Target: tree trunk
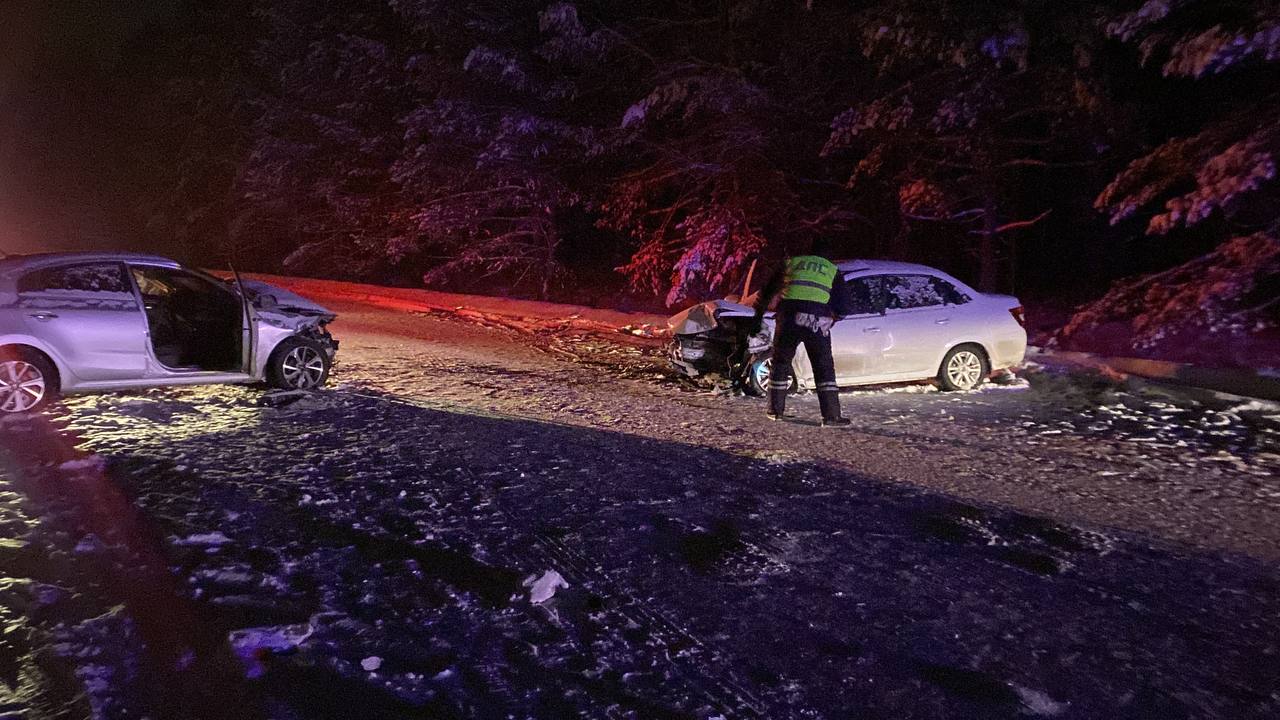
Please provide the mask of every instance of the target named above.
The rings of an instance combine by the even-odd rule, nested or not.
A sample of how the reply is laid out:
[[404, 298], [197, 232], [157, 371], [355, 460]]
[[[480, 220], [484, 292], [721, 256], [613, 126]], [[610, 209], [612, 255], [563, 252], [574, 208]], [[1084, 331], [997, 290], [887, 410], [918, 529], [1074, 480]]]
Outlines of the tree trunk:
[[732, 67], [736, 64], [736, 52], [735, 41], [730, 22], [730, 0], [721, 0], [719, 11], [719, 35], [724, 43], [724, 47], [726, 64]]
[[1006, 289], [1011, 293], [1017, 293], [1019, 288], [1018, 267], [1019, 258], [1018, 247], [1018, 237], [1016, 233], [1011, 233], [1007, 241], [1007, 280]]
[[558, 238], [552, 235], [552, 229], [549, 223], [543, 222], [543, 237], [545, 245], [545, 254], [543, 260], [540, 294], [539, 299], [547, 302], [550, 298], [550, 288], [551, 278], [554, 268], [556, 247]]
[[983, 226], [979, 248], [979, 290], [983, 292], [993, 292], [997, 290], [999, 283], [999, 268], [997, 243], [999, 222], [994, 194], [988, 184], [983, 193]]
[[914, 259], [913, 253], [910, 223], [905, 218], [900, 221], [899, 229], [889, 242], [890, 254], [891, 259], [898, 260], [910, 260]]

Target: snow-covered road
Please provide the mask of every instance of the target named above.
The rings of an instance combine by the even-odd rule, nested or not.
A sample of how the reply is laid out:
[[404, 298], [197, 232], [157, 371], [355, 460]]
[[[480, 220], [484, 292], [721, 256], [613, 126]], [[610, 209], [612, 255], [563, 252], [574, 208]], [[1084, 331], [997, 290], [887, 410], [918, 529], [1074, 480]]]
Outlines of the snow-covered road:
[[[763, 422], [760, 400], [693, 391], [667, 373], [662, 351], [579, 333], [537, 336], [349, 305], [338, 333], [346, 339], [339, 381], [441, 409], [595, 428], [781, 462], [811, 461], [893, 483], [905, 484], [1067, 521], [1131, 530], [1186, 544], [1280, 561], [1280, 404], [1201, 395], [1143, 383], [1118, 383], [1099, 377], [1032, 372], [1029, 380], [1010, 387], [989, 385], [975, 393], [943, 393], [925, 385], [845, 393], [844, 410], [856, 422], [849, 432]], [[801, 419], [817, 420], [817, 405], [813, 396], [800, 396], [790, 405]]]
[[[268, 404], [256, 389], [221, 387], [73, 399], [46, 420], [5, 421], [0, 471], [0, 619], [0, 682], [11, 689], [0, 710], [38, 717], [100, 717], [458, 718], [1016, 718], [1266, 718], [1280, 714], [1280, 408], [1217, 398], [1193, 398], [1093, 379], [1032, 373], [1030, 382], [960, 395], [902, 389], [846, 394], [849, 431], [762, 422], [760, 401], [692, 389], [666, 375], [651, 348], [570, 333], [540, 335], [347, 304], [333, 329], [343, 344], [332, 390]], [[797, 397], [796, 412], [816, 416], [815, 402]]]

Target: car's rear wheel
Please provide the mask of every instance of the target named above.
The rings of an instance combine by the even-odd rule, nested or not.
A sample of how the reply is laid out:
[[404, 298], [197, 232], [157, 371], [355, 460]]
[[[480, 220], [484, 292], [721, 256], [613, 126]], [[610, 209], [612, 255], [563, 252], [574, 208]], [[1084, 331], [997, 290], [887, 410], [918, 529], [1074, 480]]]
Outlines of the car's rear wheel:
[[34, 412], [44, 407], [56, 397], [59, 387], [57, 371], [49, 361], [40, 353], [22, 348], [2, 348], [0, 352], [0, 414], [13, 414]]
[[[751, 357], [746, 386], [752, 395], [766, 396], [768, 392], [772, 367], [771, 352], [763, 352]], [[788, 392], [793, 393], [798, 390], [798, 383], [793, 371]]]
[[948, 352], [942, 361], [937, 378], [944, 390], [953, 391], [971, 390], [979, 386], [990, 373], [990, 366], [982, 349], [974, 345], [960, 345]]
[[269, 382], [275, 387], [293, 390], [308, 390], [321, 387], [326, 383], [331, 369], [331, 364], [328, 354], [320, 344], [304, 338], [295, 337], [284, 340], [273, 353], [267, 369]]

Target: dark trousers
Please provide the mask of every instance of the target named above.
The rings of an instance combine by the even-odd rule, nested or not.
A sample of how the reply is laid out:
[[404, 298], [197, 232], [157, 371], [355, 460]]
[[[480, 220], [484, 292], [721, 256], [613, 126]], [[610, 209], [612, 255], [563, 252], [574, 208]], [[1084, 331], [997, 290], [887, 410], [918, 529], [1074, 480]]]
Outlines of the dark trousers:
[[778, 313], [771, 364], [770, 389], [771, 410], [780, 415], [785, 408], [786, 395], [791, 383], [793, 361], [798, 347], [804, 345], [812, 366], [824, 418], [830, 419], [841, 416], [830, 337], [795, 323], [792, 313]]

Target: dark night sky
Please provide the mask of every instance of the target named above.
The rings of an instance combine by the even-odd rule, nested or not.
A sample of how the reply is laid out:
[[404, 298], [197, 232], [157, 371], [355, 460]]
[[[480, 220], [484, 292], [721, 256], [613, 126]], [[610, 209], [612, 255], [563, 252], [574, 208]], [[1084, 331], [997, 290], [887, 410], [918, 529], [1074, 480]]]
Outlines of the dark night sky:
[[123, 48], [161, 27], [183, 3], [161, 0], [0, 0], [0, 252], [20, 252], [130, 245], [130, 215], [109, 154], [120, 134], [118, 110], [130, 103], [128, 81], [120, 75]]

